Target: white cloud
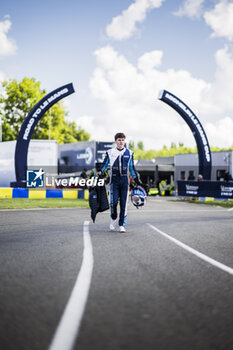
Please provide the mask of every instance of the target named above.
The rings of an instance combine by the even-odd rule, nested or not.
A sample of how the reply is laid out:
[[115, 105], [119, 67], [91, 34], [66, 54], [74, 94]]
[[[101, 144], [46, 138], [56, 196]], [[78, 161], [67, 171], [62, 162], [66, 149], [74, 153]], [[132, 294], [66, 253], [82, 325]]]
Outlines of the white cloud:
[[[211, 145], [225, 147], [232, 144], [233, 126], [232, 112], [233, 108], [233, 60], [227, 47], [216, 52], [216, 60], [217, 68], [215, 81], [211, 84], [194, 77], [187, 71], [170, 69], [163, 72], [160, 68], [163, 53], [159, 51], [148, 52], [138, 58], [138, 62], [135, 66], [110, 46], [106, 46], [96, 51], [97, 66], [90, 81], [90, 86], [93, 97], [102, 101], [104, 105], [104, 111], [102, 115], [82, 116], [78, 122], [89, 131], [94, 139], [111, 140], [114, 134], [119, 131], [125, 131], [128, 140], [132, 139], [136, 141], [142, 140], [147, 148], [158, 149], [165, 144], [169, 146], [172, 142], [182, 142], [188, 146], [194, 146], [195, 142], [191, 131], [179, 115], [167, 105], [157, 99], [158, 94], [161, 89], [166, 89], [179, 97], [191, 108], [201, 121], [203, 125], [207, 125], [207, 134]], [[216, 137], [218, 130], [222, 132], [226, 126], [227, 132]]]
[[159, 8], [164, 0], [137, 0], [130, 5], [127, 9], [123, 11], [121, 15], [113, 18], [111, 23], [106, 28], [106, 32], [109, 37], [116, 40], [121, 40], [130, 38], [134, 34], [136, 30], [136, 22], [142, 22], [145, 20], [147, 12], [155, 8]]
[[206, 123], [205, 126], [205, 130], [206, 132], [209, 136], [209, 141], [211, 145], [217, 145], [215, 146], [221, 145], [227, 148], [228, 147], [232, 147], [233, 143], [232, 133], [233, 131], [233, 119], [229, 117], [225, 117], [217, 121], [215, 124], [211, 123]]
[[202, 4], [203, 4], [205, 0], [186, 0], [181, 6], [178, 11], [174, 13], [175, 15], [180, 16], [186, 16], [190, 18], [198, 17], [201, 15], [202, 9]]
[[204, 14], [204, 18], [207, 24], [212, 28], [213, 32], [212, 36], [215, 37], [224, 37], [231, 41], [233, 40], [233, 3], [226, 0], [221, 0], [214, 8], [213, 10], [208, 11]]
[[0, 82], [6, 79], [6, 77], [4, 73], [2, 72], [0, 72]]
[[203, 93], [202, 98], [202, 112], [206, 115], [223, 115], [233, 110], [233, 59], [232, 54], [227, 45], [224, 48], [217, 51], [215, 55], [216, 65], [216, 70], [215, 79], [208, 89]]
[[160, 66], [162, 62], [163, 53], [162, 51], [154, 50], [156, 51], [149, 52], [140, 57], [138, 61], [138, 67], [141, 71], [145, 72], [147, 71], [151, 71], [152, 69]]
[[15, 54], [16, 50], [17, 50], [17, 46], [14, 40], [7, 37], [7, 34], [11, 27], [11, 22], [7, 17], [4, 21], [0, 22], [0, 57], [3, 56], [7, 56]]

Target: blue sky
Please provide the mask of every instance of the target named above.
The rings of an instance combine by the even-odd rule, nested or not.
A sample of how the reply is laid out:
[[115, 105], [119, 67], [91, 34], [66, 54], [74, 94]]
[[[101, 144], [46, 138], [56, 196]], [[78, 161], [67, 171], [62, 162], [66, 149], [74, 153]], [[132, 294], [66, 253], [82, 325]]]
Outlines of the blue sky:
[[196, 114], [204, 126], [211, 145], [225, 147], [233, 145], [233, 60], [232, 56], [233, 24], [233, 2], [226, 0], [144, 0], [92, 1], [66, 0], [30, 1], [2, 0], [0, 11], [0, 80], [11, 78], [35, 77], [48, 92], [66, 83], [73, 82], [76, 93], [63, 101], [69, 113], [69, 118], [90, 132], [92, 139], [109, 141], [118, 130], [125, 131], [129, 139], [142, 140], [147, 148], [159, 149], [165, 144], [170, 147], [171, 142], [182, 142], [189, 146], [194, 146], [194, 140], [190, 131], [178, 115], [157, 99], [159, 89], [166, 89], [183, 99]]

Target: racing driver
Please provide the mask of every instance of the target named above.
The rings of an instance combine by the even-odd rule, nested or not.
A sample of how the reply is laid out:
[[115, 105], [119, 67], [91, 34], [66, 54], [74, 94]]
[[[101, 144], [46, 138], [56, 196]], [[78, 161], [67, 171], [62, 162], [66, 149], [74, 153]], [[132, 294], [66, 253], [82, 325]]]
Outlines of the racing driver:
[[104, 173], [108, 166], [110, 166], [110, 201], [111, 211], [110, 230], [113, 231], [116, 229], [117, 221], [117, 208], [118, 200], [120, 203], [119, 228], [119, 232], [125, 232], [126, 221], [127, 215], [127, 204], [129, 192], [129, 180], [130, 174], [136, 183], [140, 184], [141, 182], [137, 173], [134, 166], [133, 152], [125, 147], [125, 141], [126, 137], [124, 133], [117, 133], [115, 136], [115, 147], [107, 151], [103, 162], [98, 173], [98, 177], [99, 176]]

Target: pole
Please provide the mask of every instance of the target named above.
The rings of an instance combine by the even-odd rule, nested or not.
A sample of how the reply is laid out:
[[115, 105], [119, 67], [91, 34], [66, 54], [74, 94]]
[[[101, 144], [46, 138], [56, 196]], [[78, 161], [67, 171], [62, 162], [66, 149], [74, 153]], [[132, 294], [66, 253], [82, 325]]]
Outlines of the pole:
[[51, 110], [50, 108], [49, 122], [49, 140], [51, 140]]

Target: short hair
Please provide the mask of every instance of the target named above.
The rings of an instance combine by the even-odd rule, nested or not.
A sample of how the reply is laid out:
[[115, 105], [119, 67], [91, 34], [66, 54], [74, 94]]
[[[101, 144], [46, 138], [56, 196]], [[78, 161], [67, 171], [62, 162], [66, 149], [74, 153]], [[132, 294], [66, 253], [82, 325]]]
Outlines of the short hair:
[[126, 137], [124, 133], [120, 132], [116, 134], [115, 137], [115, 141], [119, 138], [124, 138], [125, 140]]

